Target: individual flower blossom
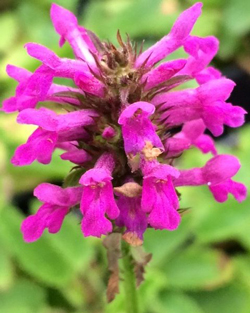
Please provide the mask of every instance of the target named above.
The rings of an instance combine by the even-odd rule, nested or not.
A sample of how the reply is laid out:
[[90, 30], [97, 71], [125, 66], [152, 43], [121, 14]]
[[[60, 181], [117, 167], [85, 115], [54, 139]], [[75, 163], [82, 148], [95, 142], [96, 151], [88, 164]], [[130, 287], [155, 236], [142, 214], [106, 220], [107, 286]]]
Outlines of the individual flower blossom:
[[197, 81], [200, 85], [205, 83], [209, 81], [210, 80], [221, 78], [221, 72], [216, 69], [212, 67], [208, 67], [198, 73], [196, 76], [196, 79]]
[[90, 51], [97, 52], [96, 48], [88, 34], [86, 29], [78, 25], [77, 19], [74, 14], [67, 10], [55, 4], [52, 4], [51, 11], [51, 19], [55, 28], [56, 32], [60, 35], [60, 45], [61, 47], [67, 40], [72, 48], [77, 58], [81, 58], [89, 64], [95, 66], [94, 58]]
[[[25, 45], [28, 54], [42, 63], [33, 73], [12, 65], [7, 65], [7, 74], [18, 82], [15, 95], [4, 101], [2, 110], [8, 113], [18, 111], [17, 123], [34, 125], [38, 127], [25, 143], [17, 148], [12, 160], [13, 165], [24, 166], [36, 161], [48, 165], [55, 149], [62, 149], [61, 159], [72, 163], [69, 187], [65, 178], [65, 188], [43, 183], [35, 189], [35, 195], [44, 203], [37, 213], [27, 218], [22, 225], [24, 239], [29, 242], [38, 239], [46, 228], [52, 233], [59, 231], [65, 216], [73, 207], [79, 209], [82, 215], [81, 227], [84, 236], [93, 236], [100, 237], [114, 232], [123, 234], [123, 239], [132, 245], [142, 244], [144, 232], [149, 228], [172, 230], [177, 228], [181, 220], [179, 205], [179, 187], [188, 186], [207, 185], [216, 200], [220, 202], [225, 201], [230, 193], [240, 202], [246, 198], [246, 187], [242, 184], [231, 180], [240, 167], [240, 163], [234, 156], [218, 155], [214, 141], [207, 132], [208, 129], [214, 136], [222, 135], [224, 126], [239, 127], [244, 123], [245, 110], [226, 102], [235, 86], [233, 81], [222, 76], [220, 72], [209, 65], [219, 48], [219, 41], [213, 35], [203, 38], [191, 35], [192, 29], [201, 13], [202, 3], [198, 2], [180, 14], [169, 33], [147, 50], [138, 52], [136, 47], [129, 38], [124, 42], [119, 32], [117, 34], [118, 47], [109, 42], [102, 42], [95, 34], [79, 25], [76, 17], [69, 11], [53, 3], [51, 9], [51, 17], [55, 30], [60, 35], [59, 45], [61, 46], [67, 41], [73, 49], [75, 59], [61, 58], [48, 48], [36, 43], [29, 43]], [[204, 153], [209, 153], [213, 155], [204, 167], [184, 170], [179, 170], [174, 161], [193, 145]], [[171, 60], [171, 53], [182, 47], [188, 56], [184, 59]], [[73, 81], [74, 87], [53, 83], [55, 78], [63, 78]], [[182, 84], [192, 79], [199, 85], [195, 88], [181, 89]], [[57, 103], [56, 112], [48, 108], [51, 102]], [[163, 60], [168, 56], [170, 60]], [[41, 107], [45, 101], [45, 108]]]
[[177, 228], [180, 222], [180, 216], [177, 211], [179, 207], [179, 201], [171, 178], [177, 178], [179, 175], [179, 171], [173, 167], [169, 165], [165, 164], [160, 164], [157, 162], [146, 162], [142, 167], [143, 177], [142, 202], [141, 200], [142, 211], [149, 213], [148, 220], [149, 224], [156, 229], [162, 229], [173, 230]]
[[180, 59], [176, 60], [170, 61], [160, 64], [159, 66], [145, 74], [142, 78], [145, 82], [145, 90], [149, 90], [162, 83], [168, 80], [174, 76], [176, 74], [186, 65], [187, 61], [184, 59]]
[[[55, 93], [70, 92], [78, 92], [82, 93], [81, 91], [75, 88], [64, 86], [59, 85], [52, 83], [53, 76], [51, 72], [47, 80], [41, 72], [41, 67], [33, 74], [27, 70], [11, 65], [7, 65], [7, 71], [8, 75], [18, 81], [19, 84], [17, 88], [15, 97], [11, 97], [3, 101], [3, 110], [8, 113], [16, 111], [21, 111], [28, 108], [34, 108], [39, 101], [54, 101], [59, 103], [64, 104], [72, 100], [69, 98], [61, 97], [57, 97]], [[29, 88], [29, 84], [33, 81], [33, 88]], [[76, 98], [75, 105], [79, 105], [79, 102]], [[42, 80], [42, 86], [39, 85]], [[36, 91], [40, 89], [39, 93]]]
[[37, 213], [26, 218], [23, 222], [21, 228], [25, 241], [30, 242], [35, 241], [40, 238], [46, 228], [47, 228], [50, 233], [57, 233], [60, 229], [63, 221], [66, 215], [69, 211], [72, 206], [74, 206], [80, 202], [82, 191], [82, 187], [70, 187], [63, 189], [58, 186], [46, 183], [43, 183], [34, 189], [34, 194], [38, 199], [44, 203], [37, 212]]
[[180, 176], [174, 180], [174, 186], [192, 186], [207, 185], [212, 193], [214, 197], [218, 202], [222, 202], [226, 201], [228, 197], [228, 193], [231, 193], [235, 198], [239, 202], [243, 201], [246, 197], [247, 192], [246, 187], [242, 184], [234, 181], [230, 179], [237, 173], [240, 168], [240, 164], [237, 158], [233, 156], [227, 155], [217, 155], [208, 161], [204, 167], [200, 168], [196, 168], [188, 170], [180, 170]]
[[206, 128], [203, 121], [200, 119], [185, 123], [183, 127], [181, 132], [178, 133], [172, 137], [166, 139], [165, 145], [166, 153], [168, 158], [172, 157], [177, 156], [185, 150], [189, 149], [191, 145], [195, 146], [199, 149], [204, 153], [208, 153], [210, 152], [214, 155], [218, 154], [217, 153], [214, 141], [209, 135], [203, 134]]
[[[39, 126], [35, 132], [30, 136], [26, 144], [19, 146], [16, 150], [12, 159], [12, 163], [19, 166], [31, 164], [34, 160], [47, 165], [51, 160], [52, 154], [58, 142], [66, 142], [70, 140], [85, 139], [88, 137], [87, 133], [84, 127], [95, 123], [93, 117], [97, 116], [96, 112], [89, 110], [81, 110], [60, 115], [58, 115], [49, 109], [41, 108], [39, 109], [27, 109], [19, 113], [17, 118], [17, 122], [23, 124], [33, 124]], [[87, 157], [86, 152], [78, 152], [82, 155], [85, 153], [85, 157]], [[69, 153], [65, 156], [63, 157], [69, 157]]]
[[119, 210], [115, 202], [111, 180], [112, 180], [112, 174], [115, 164], [113, 156], [105, 152], [98, 160], [94, 168], [89, 170], [81, 176], [80, 182], [83, 186], [83, 193], [80, 206], [80, 209], [83, 215], [82, 228], [83, 234], [86, 236], [93, 236], [100, 237], [101, 235], [105, 235], [112, 231], [112, 223], [105, 217], [105, 213], [111, 219], [116, 219], [119, 214]]
[[197, 74], [201, 72], [211, 61], [218, 51], [219, 45], [218, 39], [212, 36], [204, 37], [206, 38], [201, 38], [194, 36], [189, 36], [184, 44], [184, 50], [190, 55], [186, 62], [185, 66], [178, 74], [183, 74], [190, 75], [197, 79]]
[[127, 242], [134, 246], [142, 245], [143, 241], [143, 235], [146, 230], [148, 225], [148, 221], [147, 214], [142, 210], [141, 201], [141, 195], [142, 187], [137, 183], [131, 179], [126, 179], [126, 182], [122, 186], [114, 188], [115, 192], [118, 197], [117, 202], [120, 212], [120, 214], [115, 222], [117, 226], [122, 227], [126, 227], [123, 237]]
[[124, 109], [119, 118], [118, 122], [122, 127], [122, 134], [124, 142], [124, 148], [126, 153], [134, 155], [142, 151], [144, 147], [146, 142], [149, 141], [156, 147], [164, 149], [162, 143], [155, 130], [155, 127], [150, 120], [149, 116], [153, 114], [156, 108], [151, 104], [146, 102], [137, 102], [130, 105]]
[[160, 121], [168, 127], [172, 127], [175, 125], [181, 125], [184, 123], [201, 118], [206, 126], [212, 133], [215, 136], [220, 136], [223, 132], [223, 126], [226, 125], [232, 127], [240, 127], [244, 122], [244, 114], [246, 114], [245, 110], [238, 106], [234, 106], [225, 102], [230, 95], [235, 85], [234, 81], [224, 78], [219, 78], [208, 81], [195, 89], [191, 89], [171, 92], [163, 93], [156, 96], [152, 101], [157, 107], [159, 106], [158, 112], [160, 113]]
[[141, 203], [141, 196], [133, 197], [127, 197], [122, 195], [118, 198], [117, 202], [120, 212], [120, 214], [116, 221], [116, 225], [120, 227], [126, 227], [126, 231], [123, 235], [123, 238], [134, 246], [141, 245], [143, 242], [143, 235], [147, 228], [148, 224], [148, 219], [146, 213], [142, 210]]
[[55, 132], [48, 131], [38, 128], [29, 138], [25, 144], [23, 144], [17, 148], [14, 155], [11, 160], [12, 164], [18, 166], [28, 165], [37, 160], [39, 163], [46, 164], [50, 163], [54, 149], [55, 149], [58, 137]]

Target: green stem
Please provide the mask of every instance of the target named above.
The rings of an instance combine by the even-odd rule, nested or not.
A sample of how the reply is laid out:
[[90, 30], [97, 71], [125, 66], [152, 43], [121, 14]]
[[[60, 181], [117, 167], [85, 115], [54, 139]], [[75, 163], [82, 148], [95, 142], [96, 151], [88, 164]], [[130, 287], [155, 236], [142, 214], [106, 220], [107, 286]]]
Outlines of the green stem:
[[132, 261], [132, 257], [130, 251], [130, 245], [124, 241], [122, 241], [122, 256], [123, 264], [124, 276], [123, 274], [124, 281], [123, 286], [124, 284], [125, 294], [125, 298], [126, 312], [129, 313], [137, 313], [139, 312], [138, 308], [137, 293], [135, 277], [133, 264]]

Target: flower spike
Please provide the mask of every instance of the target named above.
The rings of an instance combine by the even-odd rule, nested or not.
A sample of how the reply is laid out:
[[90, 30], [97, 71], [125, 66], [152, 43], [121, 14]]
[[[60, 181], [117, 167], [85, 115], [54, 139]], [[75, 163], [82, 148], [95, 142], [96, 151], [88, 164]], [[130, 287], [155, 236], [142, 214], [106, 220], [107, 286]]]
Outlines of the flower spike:
[[[217, 202], [225, 202], [231, 193], [239, 203], [246, 198], [247, 190], [242, 183], [233, 181], [233, 177], [240, 170], [240, 162], [233, 156], [217, 153], [216, 145], [208, 130], [215, 136], [221, 136], [225, 126], [238, 127], [244, 123], [245, 110], [226, 101], [236, 85], [233, 81], [222, 76], [220, 72], [209, 65], [219, 48], [219, 42], [214, 36], [200, 37], [190, 34], [201, 13], [202, 3], [198, 2], [179, 15], [170, 32], [147, 50], [137, 52], [137, 45], [132, 42], [128, 34], [126, 40], [117, 32], [118, 45], [100, 40], [94, 33], [79, 25], [75, 14], [56, 4], [52, 4], [50, 13], [53, 25], [60, 38], [60, 47], [67, 41], [75, 53], [75, 59], [62, 58], [48, 48], [36, 43], [29, 43], [25, 45], [28, 54], [42, 63], [33, 73], [9, 64], [6, 69], [8, 75], [18, 82], [15, 94], [4, 101], [2, 110], [8, 113], [18, 111], [17, 122], [38, 127], [25, 143], [17, 148], [11, 162], [16, 166], [25, 166], [37, 161], [43, 164], [49, 164], [55, 149], [61, 149], [60, 157], [63, 161], [72, 163], [72, 170], [64, 183], [64, 188], [44, 183], [36, 188], [34, 194], [43, 204], [36, 213], [25, 219], [21, 227], [25, 240], [30, 243], [41, 237], [46, 228], [51, 233], [58, 232], [66, 215], [73, 209], [79, 211], [83, 236], [108, 236], [106, 243], [115, 240], [117, 249], [121, 238], [131, 245], [136, 246], [143, 244], [143, 237], [148, 228], [175, 230], [181, 222], [180, 195], [179, 187], [206, 185]], [[211, 158], [204, 166], [178, 170], [179, 162], [174, 162], [193, 146], [203, 153], [211, 153]], [[163, 59], [181, 47], [188, 54], [187, 58], [168, 61]], [[53, 83], [55, 78], [71, 80], [72, 87]], [[184, 83], [191, 80], [196, 81], [197, 87], [186, 89]], [[57, 106], [51, 106], [52, 101]]]

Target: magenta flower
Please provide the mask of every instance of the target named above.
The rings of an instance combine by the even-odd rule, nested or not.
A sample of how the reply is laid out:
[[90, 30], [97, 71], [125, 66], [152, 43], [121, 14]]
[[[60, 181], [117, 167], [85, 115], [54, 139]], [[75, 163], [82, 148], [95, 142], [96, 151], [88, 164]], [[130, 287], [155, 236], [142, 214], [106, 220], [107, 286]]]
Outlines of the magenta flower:
[[118, 199], [117, 202], [120, 212], [120, 214], [116, 221], [116, 225], [120, 227], [126, 227], [126, 230], [123, 236], [127, 242], [135, 246], [143, 244], [143, 235], [146, 230], [148, 225], [148, 221], [147, 214], [142, 210], [141, 201], [141, 196], [129, 197], [121, 195]]
[[[19, 166], [28, 165], [35, 161], [45, 164], [49, 163], [55, 149], [62, 149], [61, 159], [72, 163], [72, 175], [77, 168], [82, 175], [79, 182], [79, 174], [69, 187], [63, 188], [44, 183], [35, 189], [35, 195], [44, 203], [35, 215], [28, 217], [22, 224], [24, 239], [29, 242], [38, 239], [46, 228], [52, 233], [59, 231], [65, 216], [72, 207], [79, 209], [82, 215], [82, 235], [99, 237], [114, 232], [123, 233], [124, 240], [133, 245], [142, 244], [144, 232], [149, 228], [173, 230], [177, 228], [181, 220], [179, 208], [179, 187], [188, 186], [207, 185], [216, 200], [220, 202], [226, 201], [230, 192], [240, 202], [246, 198], [246, 189], [244, 185], [231, 179], [240, 168], [240, 163], [234, 156], [218, 155], [214, 142], [206, 130], [217, 136], [222, 135], [224, 126], [239, 127], [244, 123], [245, 110], [226, 102], [235, 86], [234, 82], [222, 76], [220, 72], [208, 65], [218, 51], [219, 44], [217, 39], [212, 36], [201, 38], [189, 34], [201, 13], [202, 4], [198, 2], [182, 13], [174, 24], [169, 34], [145, 51], [138, 53], [130, 41], [123, 41], [119, 32], [117, 34], [119, 48], [109, 42], [101, 42], [96, 35], [79, 25], [76, 17], [69, 11], [55, 4], [51, 8], [51, 18], [56, 31], [60, 37], [60, 47], [67, 41], [73, 49], [75, 59], [61, 58], [52, 51], [40, 44], [30, 43], [26, 44], [27, 53], [42, 63], [34, 73], [11, 65], [7, 66], [7, 74], [18, 82], [15, 95], [3, 102], [3, 110], [7, 113], [18, 111], [17, 123], [32, 124], [38, 127], [25, 144], [18, 147], [12, 159], [12, 163]], [[184, 170], [178, 170], [174, 161], [193, 145], [204, 153], [211, 153], [212, 157], [204, 167]], [[187, 59], [164, 61], [164, 58], [179, 48], [183, 48], [188, 55]], [[53, 80], [57, 77], [72, 80], [74, 87], [55, 84]], [[182, 83], [192, 79], [196, 80], [198, 87], [193, 89], [181, 89]], [[56, 102], [59, 108], [57, 112], [41, 107], [43, 102]], [[177, 126], [180, 130], [176, 134]]]
[[[146, 102], [137, 102], [130, 105], [124, 109], [119, 118], [118, 122], [122, 127], [122, 134], [124, 142], [124, 148], [126, 153], [134, 155], [142, 151], [147, 141], [151, 142], [154, 146], [163, 149], [162, 143], [160, 139], [156, 133], [156, 129], [148, 117], [153, 114], [156, 108], [151, 104]], [[138, 130], [135, 132], [134, 130]]]
[[160, 114], [160, 121], [168, 127], [172, 127], [175, 125], [181, 125], [187, 122], [201, 118], [206, 126], [212, 133], [215, 136], [220, 136], [223, 132], [223, 126], [226, 125], [232, 127], [240, 127], [244, 122], [244, 115], [246, 111], [240, 107], [230, 105], [232, 104], [224, 102], [230, 95], [235, 85], [234, 81], [224, 78], [219, 78], [217, 79], [212, 79], [195, 89], [191, 89], [164, 93], [158, 95], [151, 101], [159, 108], [158, 111]]
[[37, 160], [39, 163], [46, 164], [50, 163], [54, 149], [55, 149], [58, 137], [56, 133], [38, 128], [29, 138], [27, 142], [17, 148], [14, 155], [11, 160], [12, 164], [19, 166], [28, 165]]
[[184, 170], [180, 171], [180, 176], [174, 180], [174, 186], [191, 186], [208, 185], [209, 189], [212, 193], [214, 197], [218, 202], [222, 202], [226, 201], [228, 197], [228, 193], [231, 193], [239, 202], [243, 201], [246, 197], [247, 193], [246, 187], [242, 184], [234, 181], [230, 179], [237, 173], [240, 168], [240, 164], [237, 158], [233, 156], [227, 155], [217, 155], [208, 161], [204, 167], [200, 168], [196, 168], [188, 170]]
[[203, 134], [206, 128], [204, 123], [202, 119], [198, 119], [185, 123], [183, 126], [182, 131], [170, 138], [166, 139], [165, 144], [165, 148], [167, 153], [167, 157], [169, 158], [174, 156], [178, 156], [180, 154], [185, 150], [189, 149], [191, 145], [195, 146], [204, 153], [208, 153], [210, 152], [214, 155], [218, 154], [217, 153], [214, 141], [209, 135]]
[[44, 203], [40, 208], [35, 215], [31, 215], [23, 221], [21, 228], [25, 241], [30, 242], [35, 241], [40, 238], [46, 228], [48, 228], [49, 233], [57, 233], [60, 229], [63, 221], [66, 215], [69, 211], [72, 206], [74, 206], [80, 202], [82, 191], [82, 187], [75, 187], [62, 189], [62, 188], [57, 186], [46, 183], [43, 183], [34, 190], [34, 194], [38, 199]]
[[67, 160], [73, 163], [77, 164], [82, 165], [92, 159], [89, 153], [88, 153], [83, 149], [78, 149], [74, 144], [74, 142], [72, 142], [65, 153], [61, 154], [60, 156], [62, 160]]
[[177, 20], [173, 26], [169, 34], [161, 39], [161, 40], [140, 55], [136, 61], [136, 67], [138, 67], [144, 63], [146, 63], [147, 67], [151, 67], [155, 64], [163, 59], [168, 55], [180, 47], [183, 46], [191, 31], [196, 21], [201, 13], [202, 3], [199, 2], [194, 5], [182, 13]]
[[142, 187], [137, 183], [130, 177], [126, 179], [123, 185], [115, 188], [115, 193], [118, 197], [117, 202], [120, 212], [118, 217], [115, 222], [116, 225], [120, 227], [126, 227], [123, 237], [126, 241], [132, 245], [137, 246], [143, 244], [143, 235], [146, 230], [148, 226], [148, 218], [147, 213], [143, 210], [141, 205], [142, 197], [141, 198]]
[[156, 162], [149, 162], [141, 167], [144, 175], [143, 180], [142, 198], [141, 205], [143, 211], [149, 213], [148, 221], [150, 225], [156, 229], [162, 229], [173, 230], [177, 228], [180, 222], [180, 216], [177, 211], [179, 207], [179, 201], [171, 178], [177, 178], [179, 175], [179, 171], [173, 167], [169, 165], [165, 164], [160, 164]]
[[105, 213], [111, 219], [116, 219], [119, 214], [119, 210], [115, 201], [111, 182], [112, 178], [112, 174], [115, 164], [113, 156], [105, 152], [98, 160], [94, 168], [89, 170], [81, 177], [80, 182], [83, 186], [83, 193], [80, 208], [83, 215], [82, 228], [83, 234], [86, 236], [93, 236], [100, 237], [101, 235], [105, 235], [112, 231], [112, 223], [105, 217]]
[[[12, 164], [20, 166], [27, 165], [36, 160], [41, 163], [48, 164], [51, 160], [52, 154], [58, 142], [67, 142], [71, 140], [77, 140], [86, 139], [88, 136], [83, 126], [94, 124], [94, 117], [98, 116], [94, 111], [88, 110], [81, 110], [61, 115], [58, 115], [52, 111], [44, 108], [40, 109], [27, 109], [19, 113], [17, 118], [17, 122], [23, 124], [33, 124], [39, 126], [39, 127], [28, 139], [27, 143], [18, 147], [12, 159]], [[83, 153], [85, 153], [84, 163], [87, 156], [86, 152], [79, 151], [79, 153], [75, 152], [74, 156], [80, 157], [79, 156], [83, 157]], [[72, 157], [72, 154], [68, 153], [64, 158], [69, 159], [66, 157]]]

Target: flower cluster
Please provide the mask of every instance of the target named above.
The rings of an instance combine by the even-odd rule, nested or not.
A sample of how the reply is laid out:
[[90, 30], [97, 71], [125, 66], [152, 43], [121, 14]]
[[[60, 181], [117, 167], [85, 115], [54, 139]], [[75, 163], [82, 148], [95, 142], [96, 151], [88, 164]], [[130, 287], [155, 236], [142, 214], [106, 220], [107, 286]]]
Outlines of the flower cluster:
[[[5, 100], [3, 104], [3, 110], [8, 113], [18, 111], [17, 123], [37, 125], [37, 128], [27, 141], [16, 149], [12, 162], [16, 166], [28, 165], [35, 161], [45, 164], [49, 163], [55, 149], [62, 149], [61, 159], [74, 163], [72, 172], [80, 171], [81, 177], [76, 180], [74, 185], [61, 187], [46, 183], [39, 185], [33, 194], [44, 203], [35, 214], [25, 219], [21, 228], [26, 242], [36, 241], [47, 227], [50, 233], [58, 232], [66, 215], [74, 208], [79, 209], [82, 215], [81, 225], [84, 236], [101, 236], [113, 232], [123, 232], [123, 238], [132, 245], [140, 245], [143, 240], [143, 234], [147, 228], [174, 230], [180, 224], [179, 197], [176, 188], [180, 186], [207, 185], [215, 199], [220, 202], [226, 201], [230, 192], [239, 202], [246, 198], [246, 189], [244, 185], [231, 179], [241, 167], [239, 161], [232, 155], [218, 155], [213, 139], [209, 135], [204, 133], [207, 128], [215, 137], [222, 134], [224, 125], [237, 128], [243, 124], [245, 111], [241, 108], [226, 102], [235, 85], [233, 81], [222, 76], [219, 71], [208, 65], [218, 51], [218, 40], [212, 36], [202, 38], [190, 35], [192, 29], [201, 12], [202, 3], [196, 3], [181, 14], [174, 24], [169, 34], [144, 52], [138, 51], [128, 38], [125, 43], [118, 32], [117, 37], [119, 48], [108, 42], [101, 42], [95, 34], [79, 25], [75, 16], [67, 10], [55, 4], [51, 8], [51, 18], [56, 31], [60, 36], [60, 47], [67, 41], [74, 51], [75, 59], [61, 58], [44, 46], [34, 43], [29, 43], [25, 46], [29, 55], [41, 61], [39, 68], [33, 73], [12, 65], [7, 65], [7, 74], [18, 82], [15, 96]], [[192, 146], [196, 146], [203, 153], [211, 153], [212, 157], [203, 167], [184, 170], [179, 170], [174, 167], [174, 160]], [[187, 59], [165, 61], [163, 59], [182, 46], [188, 55]], [[71, 79], [76, 87], [63, 86], [52, 82], [57, 77]], [[196, 80], [198, 88], [181, 90], [178, 86], [190, 79]], [[36, 105], [42, 102], [53, 102], [59, 104], [56, 112], [47, 108]]]

